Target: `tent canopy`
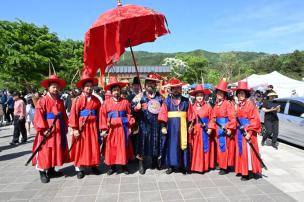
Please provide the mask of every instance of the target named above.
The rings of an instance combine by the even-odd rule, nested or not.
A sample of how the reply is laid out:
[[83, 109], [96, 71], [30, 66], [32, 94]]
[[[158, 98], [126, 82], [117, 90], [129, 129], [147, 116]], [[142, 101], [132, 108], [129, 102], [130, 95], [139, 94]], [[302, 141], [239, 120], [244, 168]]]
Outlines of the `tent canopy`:
[[292, 79], [288, 77], [283, 75], [276, 71], [270, 72], [272, 73], [261, 75], [253, 74], [243, 80], [243, 81], [247, 81], [249, 87], [254, 89], [255, 90], [261, 90], [266, 89], [268, 85], [273, 85], [274, 89], [277, 93], [279, 98], [280, 97], [290, 97], [292, 92], [292, 90], [296, 90], [297, 95], [300, 96], [304, 96], [304, 82]]

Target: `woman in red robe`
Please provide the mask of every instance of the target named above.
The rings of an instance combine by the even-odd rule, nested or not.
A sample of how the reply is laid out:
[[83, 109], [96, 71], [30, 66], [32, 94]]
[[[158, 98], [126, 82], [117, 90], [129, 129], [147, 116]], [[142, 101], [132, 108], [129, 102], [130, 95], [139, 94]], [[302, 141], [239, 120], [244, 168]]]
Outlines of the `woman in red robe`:
[[77, 171], [77, 178], [80, 179], [84, 177], [84, 167], [92, 167], [92, 172], [99, 175], [100, 154], [99, 141], [101, 140], [99, 137], [99, 120], [100, 103], [99, 99], [92, 94], [93, 90], [93, 86], [95, 86], [98, 84], [98, 80], [89, 76], [84, 74], [81, 80], [77, 82], [76, 86], [83, 89], [82, 94], [74, 99], [71, 110], [70, 115], [69, 121], [69, 125], [72, 129], [72, 143], [73, 147], [71, 150], [71, 160], [74, 161], [75, 170]]
[[[209, 163], [210, 159], [209, 158], [211, 150], [210, 149], [210, 143], [209, 136], [211, 133], [211, 129], [208, 129], [208, 124], [211, 117], [212, 110], [211, 106], [204, 101], [204, 96], [212, 93], [208, 90], [204, 89], [202, 85], [197, 85], [194, 91], [190, 92], [190, 95], [195, 96], [195, 102], [192, 107], [195, 115], [195, 124], [192, 131], [190, 127], [189, 136], [191, 148], [191, 168], [190, 166], [191, 171], [201, 172], [205, 172], [209, 170]], [[203, 121], [204, 127], [202, 124]]]
[[59, 89], [63, 89], [67, 83], [53, 74], [48, 79], [41, 81], [41, 85], [46, 89], [48, 89], [48, 93], [44, 96], [39, 99], [36, 105], [36, 110], [34, 118], [34, 124], [37, 134], [35, 137], [32, 149], [33, 153], [42, 141], [48, 130], [52, 124], [56, 116], [58, 116], [53, 129], [47, 139], [45, 144], [41, 148], [41, 149], [32, 160], [32, 165], [38, 169], [40, 173], [40, 178], [42, 183], [48, 183], [51, 177], [58, 177], [63, 174], [54, 170], [55, 166], [61, 166], [65, 163], [67, 163], [70, 161], [68, 151], [68, 144], [66, 135], [68, 130], [68, 118], [64, 106], [63, 101], [59, 97]]
[[109, 176], [115, 172], [115, 165], [121, 165], [123, 170], [125, 174], [129, 174], [126, 165], [129, 159], [133, 159], [134, 157], [131, 141], [128, 136], [131, 134], [131, 127], [135, 122], [135, 121], [131, 114], [131, 108], [130, 104], [127, 99], [123, 99], [120, 95], [120, 91], [122, 87], [126, 86], [126, 83], [120, 82], [114, 77], [111, 77], [109, 84], [105, 88], [106, 91], [111, 89], [112, 96], [106, 100], [101, 108], [101, 122], [102, 136], [104, 137], [105, 151], [104, 149], [105, 164], [110, 167], [107, 173]]
[[236, 127], [236, 122], [235, 111], [234, 107], [232, 103], [226, 99], [227, 97], [227, 87], [228, 83], [224, 80], [221, 80], [219, 84], [215, 87], [216, 89], [216, 103], [212, 111], [212, 118], [209, 127], [216, 131], [217, 162], [220, 168], [219, 175], [223, 175], [228, 173], [228, 167], [233, 167], [235, 160], [235, 145], [234, 134]]
[[237, 111], [237, 118], [240, 124], [242, 124], [237, 127], [243, 127], [246, 132], [245, 137], [243, 136], [244, 134], [238, 128], [238, 132], [236, 136], [236, 157], [235, 172], [242, 176], [241, 180], [248, 180], [250, 177], [250, 173], [257, 175], [257, 176], [261, 174], [262, 170], [261, 169], [261, 165], [255, 154], [252, 150], [246, 140], [251, 140], [253, 146], [258, 153], [259, 151], [257, 140], [257, 133], [261, 133], [261, 124], [258, 112], [254, 104], [248, 99], [250, 95], [250, 89], [248, 89], [247, 82], [240, 81], [236, 90], [236, 93], [239, 101]]

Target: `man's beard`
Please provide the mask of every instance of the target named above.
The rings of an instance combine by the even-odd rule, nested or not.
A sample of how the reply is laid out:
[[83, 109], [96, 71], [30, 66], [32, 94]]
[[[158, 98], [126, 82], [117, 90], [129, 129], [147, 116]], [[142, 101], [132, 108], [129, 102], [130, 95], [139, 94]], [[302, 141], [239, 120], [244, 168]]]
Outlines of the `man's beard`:
[[53, 91], [55, 92], [51, 92], [49, 93], [53, 96], [58, 96], [59, 92], [57, 91]]
[[152, 94], [155, 93], [155, 88], [148, 86], [146, 89], [148, 93]]
[[181, 96], [181, 92], [174, 92], [176, 93], [172, 93], [172, 96], [175, 98], [179, 98]]
[[120, 98], [120, 94], [118, 93], [114, 94], [113, 93], [113, 97], [118, 100]]

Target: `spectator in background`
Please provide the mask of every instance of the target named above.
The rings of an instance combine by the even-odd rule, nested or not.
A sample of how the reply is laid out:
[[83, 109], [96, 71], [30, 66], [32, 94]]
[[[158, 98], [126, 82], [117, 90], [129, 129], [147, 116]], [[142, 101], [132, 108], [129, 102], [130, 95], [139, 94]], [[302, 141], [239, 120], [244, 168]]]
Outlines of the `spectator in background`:
[[273, 85], [268, 85], [266, 89], [264, 97], [267, 98], [267, 95], [271, 92], [275, 92], [273, 89]]
[[41, 95], [37, 90], [33, 95], [32, 97], [33, 105], [36, 106], [37, 101], [38, 101], [41, 96]]
[[7, 119], [7, 91], [3, 90], [2, 96], [1, 99], [1, 103], [4, 114], [4, 117], [5, 121], [9, 121]]
[[94, 90], [92, 94], [97, 97], [101, 104], [103, 104], [104, 98], [103, 100], [102, 93], [102, 89], [100, 87], [96, 86], [95, 88], [94, 86]]
[[7, 97], [7, 101], [6, 103], [7, 107], [7, 111], [6, 113], [7, 117], [6, 119], [10, 125], [11, 124], [12, 124], [14, 117], [14, 104], [13, 95], [12, 97], [11, 92], [9, 92]]
[[266, 139], [272, 135], [272, 147], [276, 149], [278, 149], [277, 144], [276, 145], [277, 141], [278, 134], [279, 120], [277, 114], [279, 111], [280, 113], [280, 105], [277, 104], [271, 101], [278, 96], [277, 95], [273, 90], [271, 93], [270, 91], [267, 95], [268, 100], [266, 100], [264, 101], [262, 109], [265, 113], [264, 118], [264, 123], [266, 131], [263, 137], [261, 144], [263, 146], [265, 143]]
[[27, 139], [27, 134], [25, 126], [26, 107], [24, 102], [21, 98], [21, 94], [18, 92], [14, 92], [12, 95], [13, 98], [15, 103], [14, 106], [14, 112], [13, 110], [14, 118], [14, 130], [13, 139], [11, 143], [9, 144], [14, 145], [18, 143], [19, 143], [19, 139], [20, 133], [20, 131], [22, 135], [22, 139], [21, 143], [26, 143]]
[[26, 110], [26, 117], [27, 129], [27, 133], [30, 134], [30, 130], [31, 124], [31, 122], [34, 127], [34, 124], [33, 123], [35, 111], [35, 107], [33, 103], [32, 97], [30, 96], [29, 96], [27, 101]]
[[4, 113], [2, 105], [2, 102], [0, 105], [0, 126], [4, 125], [3, 124], [4, 118]]
[[261, 91], [258, 90], [254, 93], [253, 98], [253, 99], [257, 108], [260, 109], [261, 109], [261, 108], [263, 104], [263, 96]]
[[70, 93], [71, 92], [67, 91], [63, 93], [61, 97], [61, 98], [64, 102], [65, 109], [67, 113], [68, 117], [71, 109], [72, 104], [72, 100], [70, 94]]

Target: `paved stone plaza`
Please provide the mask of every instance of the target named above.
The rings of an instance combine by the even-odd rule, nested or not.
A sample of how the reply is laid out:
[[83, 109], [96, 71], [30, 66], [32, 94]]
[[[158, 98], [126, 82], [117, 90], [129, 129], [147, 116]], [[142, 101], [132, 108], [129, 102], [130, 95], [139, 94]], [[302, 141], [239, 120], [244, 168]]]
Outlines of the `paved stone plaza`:
[[[33, 134], [29, 138], [29, 143], [13, 147], [8, 144], [12, 138], [12, 126], [9, 126], [0, 128], [0, 201], [82, 201], [80, 202], [101, 201], [109, 202], [116, 201], [195, 201], [199, 202], [206, 201], [256, 201], [261, 202], [280, 201], [284, 202], [289, 201], [304, 201], [304, 151], [282, 144], [279, 145], [279, 150], [275, 151], [272, 147], [266, 146], [261, 148], [262, 157], [267, 165], [269, 170], [263, 173], [264, 177], [261, 179], [243, 182], [232, 173], [224, 176], [219, 176], [217, 171], [212, 171], [203, 175], [199, 174], [184, 175], [177, 173], [166, 175], [165, 171], [151, 170], [147, 170], [146, 175], [140, 175], [135, 169], [136, 165], [130, 165], [130, 168], [136, 173], [129, 175], [121, 174], [109, 176], [102, 174], [97, 176], [92, 174], [86, 175], [84, 179], [79, 180], [75, 177], [76, 173], [70, 163], [61, 168], [66, 175], [66, 177], [51, 179], [50, 183], [41, 185], [38, 173], [32, 166], [25, 167], [24, 165], [31, 153], [31, 149], [33, 138]], [[105, 172], [103, 165], [100, 169]]]

